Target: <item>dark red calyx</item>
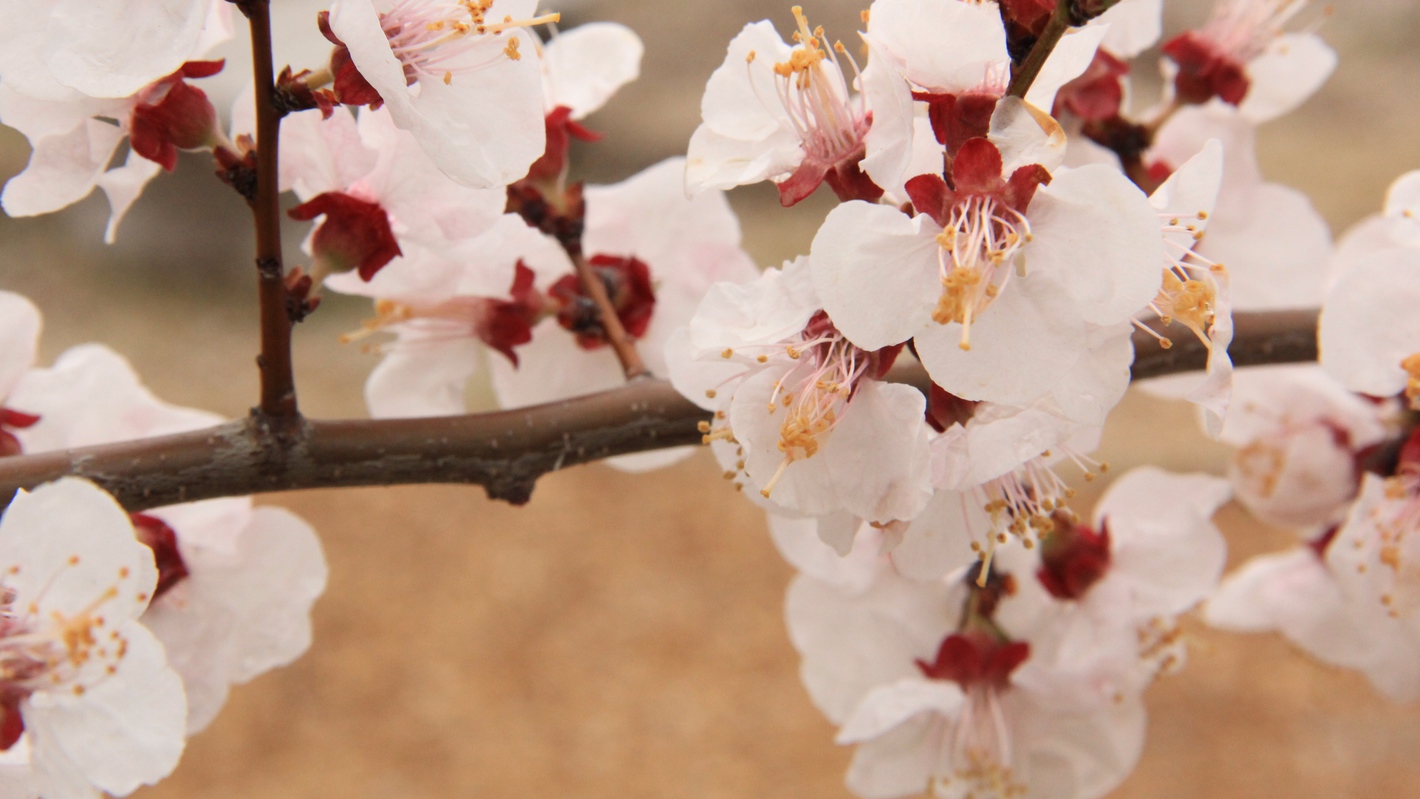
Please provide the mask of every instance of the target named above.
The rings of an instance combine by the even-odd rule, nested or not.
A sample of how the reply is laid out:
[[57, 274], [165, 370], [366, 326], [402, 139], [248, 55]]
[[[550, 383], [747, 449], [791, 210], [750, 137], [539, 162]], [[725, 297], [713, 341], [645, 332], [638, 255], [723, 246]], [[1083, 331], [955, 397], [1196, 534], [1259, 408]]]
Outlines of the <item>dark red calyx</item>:
[[383, 99], [374, 88], [359, 72], [350, 56], [348, 48], [334, 33], [329, 24], [329, 11], [321, 11], [318, 15], [318, 26], [323, 36], [335, 46], [330, 59], [329, 69], [333, 77], [332, 89], [334, 95], [340, 103], [351, 105], [365, 105], [373, 109], [379, 108], [383, 103]]
[[1250, 81], [1245, 72], [1245, 65], [1237, 62], [1228, 54], [1219, 51], [1212, 42], [1195, 32], [1190, 31], [1177, 36], [1163, 46], [1163, 52], [1173, 60], [1179, 69], [1174, 82], [1175, 92], [1179, 101], [1190, 104], [1203, 104], [1216, 97], [1234, 106], [1240, 104], [1249, 91]]
[[7, 457], [22, 454], [23, 450], [21, 442], [10, 430], [14, 429], [26, 429], [37, 423], [41, 417], [37, 415], [25, 413], [6, 408], [0, 406], [0, 457]]
[[139, 542], [149, 547], [153, 552], [158, 578], [153, 598], [157, 599], [190, 574], [179, 550], [176, 535], [172, 528], [159, 518], [141, 513], [132, 513], [129, 517], [134, 525], [135, 535]]
[[566, 252], [575, 257], [581, 253], [581, 239], [585, 223], [585, 202], [583, 196], [583, 183], [571, 183], [559, 192], [552, 189], [545, 191], [543, 187], [530, 181], [522, 180], [507, 186], [507, 202], [504, 212], [517, 214], [530, 226], [556, 239]]
[[515, 277], [511, 287], [509, 300], [490, 300], [487, 313], [475, 323], [475, 333], [483, 343], [506, 357], [515, 367], [519, 365], [519, 359], [513, 347], [531, 342], [532, 329], [547, 302], [534, 287], [534, 273], [520, 260], [515, 267]]
[[841, 202], [856, 200], [875, 202], [883, 196], [885, 190], [876, 184], [861, 168], [861, 162], [866, 153], [864, 145], [853, 154], [833, 166], [825, 175], [825, 180]]
[[1098, 532], [1073, 520], [1068, 514], [1057, 512], [1052, 518], [1055, 527], [1041, 542], [1041, 566], [1035, 575], [1052, 596], [1062, 600], [1079, 600], [1108, 571], [1111, 561], [1111, 545], [1106, 521]]
[[1002, 177], [1003, 162], [999, 150], [986, 138], [971, 139], [963, 145], [945, 176], [921, 175], [907, 181], [905, 188], [917, 212], [929, 215], [939, 226], [946, 227], [951, 220], [953, 208], [969, 197], [989, 197], [1024, 215], [1038, 187], [1050, 183], [1051, 175], [1039, 164], [1018, 167], [1008, 179]]
[[973, 416], [980, 402], [967, 400], [952, 394], [933, 383], [930, 387], [925, 421], [939, 433], [944, 432], [955, 424], [965, 425]]
[[[587, 261], [593, 272], [600, 279], [623, 327], [631, 338], [639, 338], [645, 333], [653, 314], [656, 300], [648, 266], [637, 258], [597, 255]], [[606, 336], [596, 304], [585, 293], [577, 275], [568, 275], [559, 279], [547, 293], [558, 307], [557, 318], [561, 326], [575, 335], [580, 347], [590, 350], [606, 345]]]
[[933, 663], [917, 659], [915, 663], [924, 675], [930, 679], [954, 681], [964, 689], [980, 685], [1001, 688], [1008, 686], [1011, 673], [1029, 657], [1031, 647], [1025, 642], [999, 640], [983, 632], [971, 631], [949, 635], [942, 641]]
[[257, 190], [257, 169], [256, 154], [253, 143], [248, 136], [240, 135], [235, 143], [239, 149], [235, 150], [225, 147], [219, 147], [214, 150], [214, 156], [219, 168], [214, 172], [220, 181], [231, 187], [248, 202], [254, 202]]
[[1307, 542], [1308, 546], [1319, 559], [1325, 559], [1327, 549], [1335, 539], [1340, 529], [1339, 525], [1333, 525], [1317, 537]]
[[[866, 154], [866, 146], [860, 144], [855, 150], [837, 161], [829, 162], [809, 156], [786, 178], [776, 184], [782, 207], [791, 207], [814, 193], [822, 184], [827, 183], [841, 202], [856, 200], [875, 202], [884, 194], [883, 188], [877, 185], [861, 168], [861, 162]], [[871, 122], [870, 114], [864, 125], [864, 131]]]
[[1123, 78], [1129, 74], [1129, 64], [1102, 50], [1097, 50], [1091, 65], [1079, 76], [1062, 87], [1056, 97], [1055, 114], [1069, 113], [1087, 122], [1097, 122], [1119, 117], [1124, 94]]
[[387, 213], [380, 205], [339, 192], [325, 192], [287, 212], [290, 217], [299, 221], [309, 221], [320, 216], [326, 217], [316, 230], [313, 240], [313, 252], [321, 273], [340, 272], [356, 269], [363, 280], [368, 281], [383, 267], [402, 253], [391, 229]]
[[0, 751], [7, 751], [18, 742], [25, 729], [20, 703], [25, 695], [12, 689], [0, 692]]
[[178, 70], [145, 88], [141, 93], [130, 119], [130, 146], [139, 155], [161, 165], [167, 172], [175, 169], [178, 150], [213, 149], [222, 138], [215, 109], [203, 91], [187, 83], [185, 79], [209, 77], [223, 69], [224, 61], [187, 61]]
[[1149, 130], [1144, 126], [1130, 122], [1118, 116], [1087, 122], [1081, 131], [1094, 142], [1116, 153], [1123, 162], [1140, 162], [1148, 149], [1152, 146], [1153, 138]]
[[556, 183], [565, 176], [568, 166], [568, 153], [573, 139], [586, 142], [595, 142], [602, 139], [603, 135], [588, 129], [571, 118], [572, 109], [559, 105], [545, 116], [546, 145], [544, 153], [530, 168], [524, 180], [539, 183]]
[[938, 142], [944, 146], [949, 158], [954, 158], [964, 143], [975, 138], [983, 138], [988, 135], [991, 119], [1001, 95], [989, 92], [974, 92], [957, 95], [943, 93], [913, 92], [913, 99], [927, 103], [928, 116]]
[[313, 74], [309, 69], [293, 73], [291, 67], [286, 66], [277, 77], [273, 102], [281, 114], [319, 108], [323, 119], [328, 119], [340, 102], [332, 89], [313, 89], [306, 80]]

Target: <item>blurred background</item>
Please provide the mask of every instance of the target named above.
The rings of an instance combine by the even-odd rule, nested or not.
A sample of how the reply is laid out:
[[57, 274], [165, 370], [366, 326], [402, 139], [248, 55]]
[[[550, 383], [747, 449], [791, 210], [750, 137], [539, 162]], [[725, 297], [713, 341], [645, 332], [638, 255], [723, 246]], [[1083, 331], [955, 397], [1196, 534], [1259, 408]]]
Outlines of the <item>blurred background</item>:
[[[330, 589], [315, 610], [315, 648], [297, 664], [238, 688], [214, 726], [193, 740], [176, 775], [143, 797], [347, 798], [488, 796], [667, 797], [847, 797], [842, 781], [850, 752], [832, 745], [833, 730], [806, 699], [782, 620], [783, 593], [791, 574], [770, 545], [762, 515], [731, 492], [704, 452], [684, 464], [637, 478], [595, 465], [544, 478], [524, 509], [488, 502], [477, 487], [409, 487], [298, 493], [261, 499], [290, 506], [320, 530], [331, 566]], [[211, 160], [189, 155], [138, 202], [111, 248], [100, 243], [107, 207], [98, 196], [51, 218], [0, 221], [0, 288], [30, 295], [46, 314], [42, 363], [81, 341], [102, 340], [128, 356], [156, 393], [172, 402], [241, 416], [256, 397], [256, 312], [248, 211], [238, 197], [211, 178]], [[1319, 666], [1277, 638], [1225, 635], [1192, 624], [1193, 658], [1182, 674], [1162, 679], [1150, 692], [1151, 727], [1143, 762], [1115, 797], [1356, 797], [1413, 795], [1420, 778], [1420, 713], [1379, 700], [1361, 677]], [[1378, 209], [1387, 183], [1420, 163], [1420, 6], [1408, 0], [1352, 0], [1304, 14], [1342, 54], [1332, 81], [1300, 111], [1263, 129], [1259, 149], [1265, 175], [1306, 191], [1337, 232]], [[645, 75], [588, 122], [607, 139], [576, 162], [577, 177], [611, 183], [682, 150], [696, 124], [703, 85], [738, 28], [767, 14], [787, 31], [790, 10], [749, 0], [587, 0], [565, 6], [564, 27], [601, 18], [626, 23], [646, 41]], [[335, 340], [369, 312], [366, 303], [333, 295], [295, 337], [301, 403], [315, 417], [363, 416], [361, 385], [375, 359]], [[1148, 460], [1179, 470], [1221, 471], [1227, 451], [1202, 439], [1187, 408], [1131, 394], [1111, 422], [1102, 456], [1117, 473]], [[832, 198], [823, 194], [786, 212], [763, 185], [733, 192], [750, 253], [764, 266], [805, 251]], [[328, 50], [313, 29], [315, 2], [276, 0], [279, 59], [315, 68]], [[1292, 545], [1290, 535], [1258, 527], [1232, 507], [1219, 516], [1237, 561]], [[834, 36], [849, 40], [862, 3], [824, 0], [806, 10]], [[22, 170], [29, 153], [23, 137], [0, 128], [0, 181]], [[1208, 3], [1173, 1], [1167, 28], [1175, 32], [1205, 16]], [[239, 35], [219, 97], [234, 98], [244, 69]], [[289, 263], [300, 263], [298, 227], [288, 231]], [[1090, 485], [1079, 496], [1086, 509], [1101, 486]]]

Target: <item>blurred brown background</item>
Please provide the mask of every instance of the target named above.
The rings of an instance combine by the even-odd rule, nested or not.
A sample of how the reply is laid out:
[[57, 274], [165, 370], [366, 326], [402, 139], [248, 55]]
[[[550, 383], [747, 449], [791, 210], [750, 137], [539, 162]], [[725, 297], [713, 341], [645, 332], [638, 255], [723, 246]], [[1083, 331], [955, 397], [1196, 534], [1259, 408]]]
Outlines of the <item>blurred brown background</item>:
[[[146, 797], [356, 798], [485, 796], [670, 797], [840, 797], [848, 752], [831, 744], [833, 730], [806, 701], [780, 615], [789, 572], [769, 543], [762, 516], [724, 486], [707, 456], [659, 473], [633, 478], [596, 465], [547, 477], [525, 509], [490, 503], [477, 488], [423, 487], [300, 493], [271, 498], [307, 517], [322, 533], [331, 567], [330, 589], [315, 611], [315, 648], [297, 664], [238, 688], [215, 726], [193, 740], [178, 772]], [[101, 339], [128, 356], [158, 394], [171, 401], [241, 415], [255, 396], [255, 313], [246, 210], [234, 195], [208, 178], [209, 162], [194, 155], [141, 199], [112, 248], [100, 243], [105, 204], [95, 197], [65, 214], [34, 220], [0, 219], [0, 287], [32, 296], [46, 314], [43, 360], [78, 342]], [[1181, 675], [1162, 680], [1150, 693], [1151, 727], [1144, 761], [1116, 797], [1363, 797], [1420, 795], [1420, 712], [1383, 703], [1359, 677], [1318, 666], [1274, 637], [1245, 638], [1197, 630], [1192, 661]], [[1269, 177], [1305, 189], [1338, 231], [1376, 208], [1390, 179], [1419, 165], [1420, 9], [1407, 0], [1348, 0], [1318, 24], [1343, 55], [1340, 70], [1302, 111], [1263, 130], [1260, 156]], [[563, 26], [594, 19], [622, 20], [646, 39], [646, 75], [589, 122], [609, 137], [579, 165], [590, 181], [614, 181], [682, 149], [697, 120], [700, 91], [739, 26], [769, 14], [786, 29], [789, 9], [745, 0], [586, 2], [571, 5]], [[362, 302], [334, 297], [297, 335], [301, 399], [308, 413], [326, 417], [363, 415], [360, 387], [373, 359], [334, 341], [367, 311]], [[1131, 395], [1113, 421], [1103, 452], [1117, 472], [1150, 458], [1176, 469], [1219, 470], [1226, 452], [1197, 435], [1188, 409]], [[735, 192], [750, 251], [764, 265], [804, 251], [829, 202], [822, 196], [786, 213], [761, 186]], [[313, 3], [273, 0], [283, 19], [282, 53], [299, 66], [313, 66], [312, 28], [293, 27], [316, 7]], [[1290, 545], [1288, 535], [1256, 528], [1231, 508], [1221, 515], [1235, 558]], [[848, 39], [861, 5], [832, 0], [807, 9], [834, 34]], [[0, 128], [0, 180], [20, 170], [28, 155], [23, 139]], [[1202, 16], [1208, 4], [1173, 2], [1170, 30]], [[301, 232], [287, 236], [294, 264]]]

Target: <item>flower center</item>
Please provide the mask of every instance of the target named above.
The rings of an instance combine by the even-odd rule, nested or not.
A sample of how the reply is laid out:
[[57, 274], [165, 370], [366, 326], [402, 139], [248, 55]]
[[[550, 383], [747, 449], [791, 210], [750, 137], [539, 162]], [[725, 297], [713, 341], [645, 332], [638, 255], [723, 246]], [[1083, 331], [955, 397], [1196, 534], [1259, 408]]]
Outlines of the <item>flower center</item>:
[[1013, 272], [1024, 275], [1024, 263], [1017, 258], [1020, 248], [1031, 239], [1030, 225], [1025, 216], [992, 197], [972, 195], [959, 202], [953, 209], [946, 225], [937, 237], [940, 278], [943, 290], [931, 317], [939, 324], [960, 323], [963, 328], [959, 347], [970, 351], [970, 330], [972, 322], [989, 306], [1006, 286]]
[[[521, 21], [506, 17], [502, 20], [490, 20], [487, 16], [495, 0], [398, 0], [391, 10], [380, 15], [381, 24], [393, 52], [403, 66], [407, 82], [412, 85], [422, 79], [438, 79], [449, 85], [456, 74], [476, 71], [495, 62], [500, 56], [519, 61], [521, 57], [519, 38], [515, 35], [503, 37], [504, 32], [559, 21], [560, 15], [553, 12]], [[462, 57], [474, 50], [482, 50], [486, 58], [470, 62]]]
[[[1211, 352], [1213, 343], [1210, 333], [1217, 318], [1220, 288], [1225, 285], [1228, 273], [1226, 267], [1200, 255], [1193, 249], [1203, 237], [1203, 223], [1210, 217], [1206, 211], [1199, 211], [1195, 216], [1186, 218], [1176, 217], [1165, 219], [1163, 225], [1167, 264], [1164, 269], [1160, 292], [1150, 307], [1159, 317], [1161, 324], [1167, 326], [1176, 320], [1187, 327]], [[1136, 326], [1158, 339], [1164, 348], [1172, 347], [1172, 341], [1136, 322]]]
[[[102, 590], [92, 602], [71, 616], [52, 610], [47, 617], [41, 616], [37, 599], [22, 608], [16, 607], [17, 593], [0, 578], [0, 693], [5, 709], [3, 749], [13, 745], [23, 728], [22, 720], [17, 724], [12, 718], [11, 707], [36, 690], [52, 690], [64, 686], [76, 696], [83, 695], [90, 686], [116, 672], [128, 649], [128, 641], [117, 629], [113, 629], [100, 612], [103, 606], [121, 595], [116, 582]], [[120, 581], [129, 578], [129, 568], [121, 567], [117, 575]], [[79, 565], [79, 555], [72, 555], [68, 561], [69, 568]], [[11, 566], [5, 574], [9, 577], [19, 573], [19, 566]], [[146, 603], [149, 598], [145, 593], [137, 598]]]
[[[601, 282], [620, 322], [630, 337], [638, 339], [644, 336], [653, 317], [656, 303], [655, 287], [648, 265], [637, 258], [597, 254], [588, 259], [592, 272]], [[608, 340], [599, 308], [586, 291], [579, 277], [570, 273], [556, 281], [548, 291], [548, 296], [557, 306], [556, 312], [559, 325], [576, 336], [579, 346], [589, 350], [606, 346]]]
[[[375, 302], [376, 317], [363, 321], [360, 329], [340, 336], [340, 342], [347, 344], [402, 326], [418, 329], [417, 337], [400, 341], [399, 346], [429, 346], [444, 342], [472, 337], [504, 355], [516, 366], [519, 361], [513, 347], [531, 342], [532, 328], [542, 315], [547, 300], [533, 286], [535, 275], [519, 261], [509, 300], [472, 296], [456, 296], [436, 304], [416, 304], [380, 299]], [[364, 343], [361, 350], [385, 355], [392, 345]]]
[[814, 456], [818, 451], [822, 440], [841, 420], [859, 379], [868, 373], [873, 361], [872, 354], [853, 346], [831, 324], [818, 326], [811, 322], [800, 343], [788, 348], [790, 357], [796, 361], [795, 365], [777, 381], [768, 406], [770, 415], [784, 412], [778, 448], [785, 456], [777, 471], [760, 492], [767, 499], [790, 463]]
[[[839, 55], [846, 59], [856, 75], [861, 74], [857, 64], [841, 42], [835, 42], [825, 50], [826, 40], [822, 26], [811, 29], [801, 6], [794, 6], [792, 10], [799, 27], [792, 37], [796, 44], [787, 61], [775, 63], [773, 67], [780, 101], [807, 153], [814, 160], [831, 163], [846, 159], [860, 146], [869, 124], [863, 97], [852, 98]], [[755, 55], [752, 51], [748, 57], [748, 63], [754, 63]]]

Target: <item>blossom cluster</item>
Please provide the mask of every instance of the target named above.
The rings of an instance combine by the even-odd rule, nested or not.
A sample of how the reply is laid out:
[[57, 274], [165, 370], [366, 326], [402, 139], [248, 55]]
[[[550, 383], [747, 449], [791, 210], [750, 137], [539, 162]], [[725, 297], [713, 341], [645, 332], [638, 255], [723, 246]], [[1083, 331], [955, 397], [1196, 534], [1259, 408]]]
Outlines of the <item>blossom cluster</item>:
[[[787, 42], [769, 19], [744, 26], [709, 79], [688, 151], [610, 186], [571, 181], [572, 144], [601, 138], [583, 122], [640, 72], [641, 40], [624, 26], [594, 22], [562, 32], [534, 0], [336, 0], [313, 23], [331, 46], [328, 63], [280, 75], [280, 190], [294, 193], [309, 263], [285, 276], [300, 319], [327, 290], [371, 298], [374, 317], [344, 337], [382, 356], [364, 387], [372, 417], [465, 414], [468, 383], [483, 372], [503, 408], [542, 404], [620, 386], [629, 375], [626, 347], [706, 413], [700, 429], [725, 478], [768, 512], [775, 544], [797, 570], [786, 615], [809, 695], [856, 751], [847, 784], [859, 796], [1102, 797], [1128, 775], [1143, 748], [1145, 689], [1188, 658], [1180, 618], [1206, 601], [1206, 621], [1230, 630], [1278, 630], [1324, 661], [1360, 670], [1395, 699], [1420, 697], [1420, 626], [1414, 613], [1420, 518], [1420, 332], [1407, 315], [1420, 299], [1420, 172], [1396, 181], [1381, 216], [1363, 223], [1337, 246], [1303, 194], [1264, 180], [1253, 152], [1257, 127], [1300, 106], [1335, 68], [1332, 50], [1295, 22], [1306, 0], [1219, 0], [1205, 24], [1162, 42], [1162, 0], [873, 0], [854, 39], [833, 40], [796, 5]], [[230, 685], [296, 657], [310, 641], [307, 614], [326, 577], [314, 533], [291, 514], [234, 497], [128, 515], [92, 485], [71, 478], [16, 497], [0, 526], [0, 652], [0, 741], [21, 793], [49, 797], [124, 794], [171, 771], [184, 738], [212, 721]], [[226, 129], [196, 81], [223, 67], [202, 57], [232, 30], [225, 0], [107, 3], [98, 11], [25, 0], [30, 10], [0, 32], [0, 119], [30, 139], [31, 160], [0, 197], [12, 217], [55, 211], [102, 187], [112, 204], [108, 239], [145, 184], [186, 150], [210, 150], [224, 180], [249, 197], [258, 158], [251, 93], [239, 99]], [[0, 293], [0, 456], [39, 452], [202, 428], [217, 419], [152, 398], [118, 355], [92, 344], [35, 369], [38, 314], [24, 298]], [[1189, 336], [1209, 353], [1202, 374], [1151, 381], [1146, 390], [1195, 402], [1206, 433], [1237, 448], [1227, 478], [1137, 468], [1116, 478], [1090, 515], [1074, 508], [1070, 478], [1099, 479], [1109, 467], [1090, 456], [1130, 381], [1136, 340], [1166, 348]], [[790, 207], [825, 187], [838, 198], [804, 255], [760, 272], [745, 251], [725, 191], [767, 180]], [[1233, 311], [1316, 307], [1323, 303], [1321, 366], [1233, 373]], [[1298, 531], [1296, 550], [1258, 559], [1223, 579], [1226, 545], [1210, 518], [1233, 496], [1262, 520]], [[1158, 45], [1166, 88], [1153, 106], [1135, 109], [1132, 63]], [[686, 448], [614, 458], [625, 469], [657, 468], [689, 453]], [[120, 738], [131, 750], [87, 746]]]
[[[119, 796], [164, 777], [175, 767], [187, 737], [209, 726], [225, 702], [230, 687], [299, 657], [311, 644], [310, 609], [327, 581], [323, 553], [312, 528], [284, 509], [254, 506], [249, 497], [221, 498], [127, 513], [104, 491], [79, 478], [66, 478], [14, 497], [0, 522], [0, 694], [3, 698], [0, 783], [11, 796], [90, 797], [101, 791]], [[22, 296], [0, 291], [0, 443], [6, 456], [53, 451], [206, 428], [222, 420], [211, 413], [166, 404], [147, 390], [124, 358], [100, 343], [72, 347], [48, 367], [35, 367], [41, 316]]]

